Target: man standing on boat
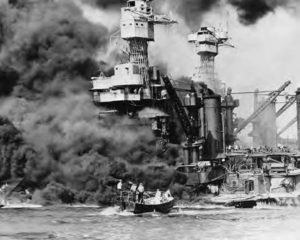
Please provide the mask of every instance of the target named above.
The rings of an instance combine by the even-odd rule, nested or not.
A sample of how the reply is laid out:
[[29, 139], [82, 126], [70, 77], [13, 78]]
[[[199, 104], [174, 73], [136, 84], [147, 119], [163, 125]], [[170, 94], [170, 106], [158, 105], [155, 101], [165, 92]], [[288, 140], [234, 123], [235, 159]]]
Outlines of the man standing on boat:
[[121, 199], [122, 195], [122, 180], [120, 179], [117, 185], [117, 189]]
[[162, 199], [162, 194], [160, 190], [158, 188], [157, 190], [154, 198], [155, 200], [155, 204], [160, 204]]
[[132, 184], [130, 190], [132, 193], [133, 202], [136, 202], [136, 197], [137, 185], [134, 183], [130, 183]]
[[140, 203], [144, 202], [143, 201], [144, 187], [142, 183], [141, 182], [138, 186], [137, 190], [138, 192], [138, 202]]
[[126, 203], [125, 203], [122, 191], [122, 180], [120, 179], [117, 185], [117, 190], [119, 194], [119, 198], [121, 210], [125, 210], [126, 208]]

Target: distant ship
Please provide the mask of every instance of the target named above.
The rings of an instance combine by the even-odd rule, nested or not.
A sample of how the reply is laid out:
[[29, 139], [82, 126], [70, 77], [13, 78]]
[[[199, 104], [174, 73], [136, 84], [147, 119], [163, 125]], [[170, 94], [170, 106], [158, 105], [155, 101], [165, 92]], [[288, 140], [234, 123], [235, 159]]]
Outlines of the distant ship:
[[296, 206], [300, 204], [300, 156], [296, 154], [288, 152], [260, 152], [234, 151], [226, 154], [220, 154], [215, 161], [209, 162], [204, 166], [180, 166], [179, 171], [185, 167], [190, 169], [189, 174], [189, 180], [188, 184], [205, 188], [211, 192], [214, 196], [208, 195], [204, 197], [206, 203], [213, 204], [220, 204], [226, 206], [233, 206], [239, 208], [251, 208], [256, 206], [260, 203], [267, 204], [273, 204], [281, 206]]

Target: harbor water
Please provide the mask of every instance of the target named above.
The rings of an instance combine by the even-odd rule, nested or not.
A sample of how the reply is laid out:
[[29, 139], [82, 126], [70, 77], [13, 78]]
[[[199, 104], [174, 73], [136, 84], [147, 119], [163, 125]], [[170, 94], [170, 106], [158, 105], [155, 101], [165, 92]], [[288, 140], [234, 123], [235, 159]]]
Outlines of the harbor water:
[[64, 207], [34, 208], [22, 209], [12, 208], [0, 209], [0, 240], [44, 240], [48, 239], [71, 240], [82, 240], [86, 239], [95, 240], [129, 240], [150, 239], [165, 240], [178, 239], [183, 240], [202, 239], [266, 239], [279, 240], [300, 239], [300, 208], [292, 207], [277, 207], [261, 206], [254, 209], [243, 209], [225, 208], [206, 206], [193, 206], [193, 208], [188, 208], [175, 209], [172, 213], [165, 215], [155, 213], [151, 213], [137, 216], [130, 213], [119, 213], [116, 208], [107, 208], [101, 209], [94, 207]]

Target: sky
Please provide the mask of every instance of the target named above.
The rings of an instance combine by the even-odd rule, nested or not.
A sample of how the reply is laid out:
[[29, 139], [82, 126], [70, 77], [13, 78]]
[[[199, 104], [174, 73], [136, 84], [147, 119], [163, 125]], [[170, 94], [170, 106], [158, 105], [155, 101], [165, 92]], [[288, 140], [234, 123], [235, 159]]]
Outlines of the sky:
[[[273, 90], [277, 89], [285, 82], [289, 80], [293, 83], [284, 91], [288, 94], [294, 94], [297, 88], [300, 87], [300, 69], [299, 65], [300, 61], [300, 44], [299, 40], [300, 36], [300, 27], [299, 29], [300, 17], [296, 13], [289, 10], [278, 8], [274, 13], [270, 13], [254, 25], [245, 27], [236, 21], [234, 16], [231, 16], [229, 29], [235, 49], [225, 49], [221, 51], [217, 61], [217, 70], [220, 77], [228, 86], [232, 86], [234, 92], [252, 91], [256, 89], [265, 90]], [[239, 96], [241, 107], [235, 111], [242, 117], [249, 116], [249, 107], [253, 110], [253, 105], [248, 103], [253, 103], [253, 96], [249, 95], [236, 95]], [[294, 104], [290, 109], [277, 120], [277, 126], [279, 130], [284, 127], [287, 122], [296, 116], [296, 105]], [[296, 123], [281, 137], [295, 138], [297, 134]], [[286, 97], [280, 97], [277, 101], [277, 110], [283, 105]]]

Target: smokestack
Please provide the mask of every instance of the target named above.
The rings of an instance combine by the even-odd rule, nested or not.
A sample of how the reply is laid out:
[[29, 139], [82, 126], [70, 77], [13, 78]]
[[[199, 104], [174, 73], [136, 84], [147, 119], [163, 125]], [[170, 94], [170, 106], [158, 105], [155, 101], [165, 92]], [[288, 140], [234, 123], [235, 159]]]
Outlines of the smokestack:
[[299, 151], [300, 149], [300, 88], [298, 88], [296, 92], [296, 98], [297, 114], [297, 147]]
[[230, 145], [234, 144], [235, 140], [234, 128], [233, 117], [233, 112], [235, 108], [239, 106], [239, 100], [234, 100], [231, 94], [232, 93], [232, 89], [228, 87], [227, 94], [224, 98], [223, 102], [222, 103], [222, 107], [225, 118], [224, 126], [223, 131], [225, 131], [225, 141], [226, 145]]
[[203, 100], [204, 108], [206, 132], [205, 131], [206, 136], [205, 137], [207, 140], [205, 144], [204, 151], [204, 156], [208, 158], [214, 158], [218, 155], [217, 154], [222, 152], [222, 131], [221, 108], [221, 99], [220, 95], [212, 95], [208, 96], [205, 96]]

